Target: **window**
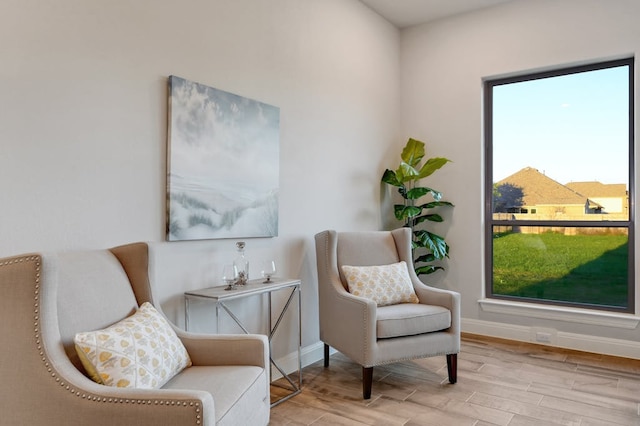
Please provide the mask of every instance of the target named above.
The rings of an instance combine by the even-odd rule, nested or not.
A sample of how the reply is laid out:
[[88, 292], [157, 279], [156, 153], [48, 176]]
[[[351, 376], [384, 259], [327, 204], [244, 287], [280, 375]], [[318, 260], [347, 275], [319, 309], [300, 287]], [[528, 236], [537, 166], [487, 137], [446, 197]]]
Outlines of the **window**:
[[485, 202], [486, 293], [489, 298], [571, 306], [622, 312], [634, 312], [633, 193], [633, 89], [634, 59], [630, 58], [511, 77], [487, 80], [484, 86], [486, 162]]

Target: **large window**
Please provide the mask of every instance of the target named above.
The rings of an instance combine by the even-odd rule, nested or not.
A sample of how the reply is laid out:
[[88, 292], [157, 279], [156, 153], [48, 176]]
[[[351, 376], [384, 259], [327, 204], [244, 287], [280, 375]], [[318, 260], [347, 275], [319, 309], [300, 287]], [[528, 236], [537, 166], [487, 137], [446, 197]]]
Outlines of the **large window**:
[[536, 302], [626, 312], [634, 312], [633, 200], [633, 58], [485, 81], [485, 128], [486, 156], [485, 211], [487, 260], [486, 293], [489, 298]]

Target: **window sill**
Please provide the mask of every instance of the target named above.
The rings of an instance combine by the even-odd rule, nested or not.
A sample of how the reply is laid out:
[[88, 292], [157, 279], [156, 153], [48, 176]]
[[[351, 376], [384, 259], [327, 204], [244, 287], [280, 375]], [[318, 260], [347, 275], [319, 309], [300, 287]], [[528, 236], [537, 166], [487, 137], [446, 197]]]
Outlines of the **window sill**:
[[483, 311], [487, 312], [523, 316], [561, 321], [626, 329], [636, 329], [640, 321], [640, 317], [632, 314], [624, 314], [575, 308], [563, 307], [492, 299], [480, 299], [478, 301]]

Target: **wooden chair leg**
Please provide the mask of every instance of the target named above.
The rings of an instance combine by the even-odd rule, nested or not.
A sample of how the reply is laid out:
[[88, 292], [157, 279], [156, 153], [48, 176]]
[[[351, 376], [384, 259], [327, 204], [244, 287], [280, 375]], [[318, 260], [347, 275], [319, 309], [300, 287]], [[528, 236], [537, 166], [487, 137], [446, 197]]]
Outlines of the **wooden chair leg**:
[[455, 384], [457, 381], [457, 354], [448, 354], [447, 356], [446, 354], [447, 363], [447, 367], [449, 379], [450, 384]]
[[324, 366], [325, 368], [329, 367], [329, 357], [330, 347], [329, 345], [325, 343], [324, 346]]
[[372, 385], [373, 373], [373, 367], [362, 367], [363, 383], [363, 399], [367, 400], [371, 398]]

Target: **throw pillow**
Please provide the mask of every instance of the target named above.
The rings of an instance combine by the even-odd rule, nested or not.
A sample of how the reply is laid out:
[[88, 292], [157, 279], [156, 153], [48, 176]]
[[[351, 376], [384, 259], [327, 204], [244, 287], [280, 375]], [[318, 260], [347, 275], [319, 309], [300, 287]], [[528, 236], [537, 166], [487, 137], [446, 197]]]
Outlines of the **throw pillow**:
[[98, 383], [110, 386], [132, 388], [155, 389], [160, 387], [185, 368], [191, 365], [191, 361], [185, 348], [166, 319], [150, 304], [150, 303], [146, 302], [133, 315], [105, 329], [88, 332], [77, 333], [74, 340], [76, 350], [89, 376]]
[[378, 306], [383, 306], [401, 303], [419, 303], [419, 299], [415, 293], [411, 280], [408, 274], [406, 261], [402, 261], [394, 264], [375, 266], [355, 266], [343, 265], [342, 270], [347, 281], [349, 292], [355, 295], [367, 298], [376, 302]]

